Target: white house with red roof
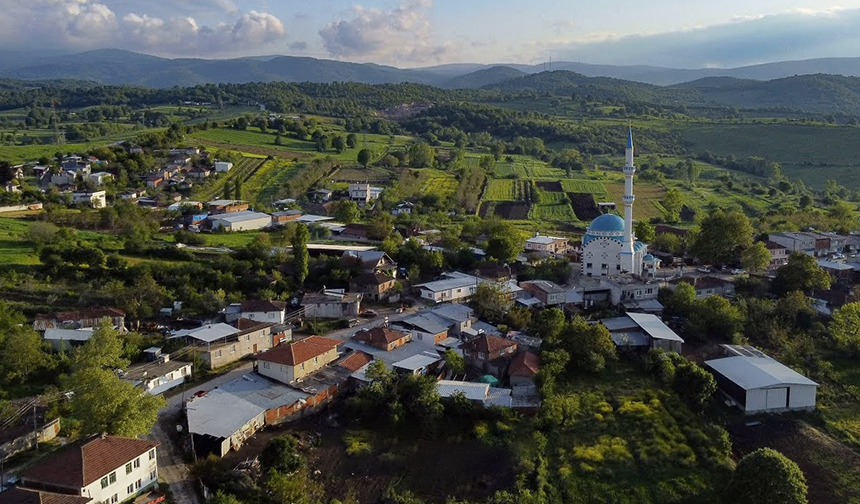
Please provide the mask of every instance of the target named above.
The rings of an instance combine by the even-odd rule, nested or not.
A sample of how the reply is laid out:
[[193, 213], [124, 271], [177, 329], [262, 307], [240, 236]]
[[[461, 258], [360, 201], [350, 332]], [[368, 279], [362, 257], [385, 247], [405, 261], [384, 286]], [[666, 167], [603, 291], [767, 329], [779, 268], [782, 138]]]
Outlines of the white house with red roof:
[[261, 354], [256, 357], [258, 373], [262, 375], [286, 384], [295, 382], [324, 367], [338, 358], [338, 347], [343, 341], [317, 336], [312, 336], [288, 345], [282, 345]]

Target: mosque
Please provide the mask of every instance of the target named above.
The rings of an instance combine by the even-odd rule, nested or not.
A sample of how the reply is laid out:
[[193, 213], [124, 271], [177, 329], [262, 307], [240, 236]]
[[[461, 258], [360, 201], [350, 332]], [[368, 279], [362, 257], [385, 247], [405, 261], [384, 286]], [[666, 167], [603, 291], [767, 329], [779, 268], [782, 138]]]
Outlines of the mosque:
[[636, 240], [633, 230], [633, 206], [635, 198], [633, 192], [633, 179], [636, 169], [634, 163], [634, 149], [632, 129], [629, 129], [626, 153], [626, 162], [623, 172], [625, 176], [625, 193], [623, 197], [624, 218], [610, 213], [599, 216], [588, 227], [582, 242], [582, 274], [587, 277], [616, 277], [629, 274], [647, 278], [653, 277], [659, 267], [659, 260], [649, 253], [646, 244]]

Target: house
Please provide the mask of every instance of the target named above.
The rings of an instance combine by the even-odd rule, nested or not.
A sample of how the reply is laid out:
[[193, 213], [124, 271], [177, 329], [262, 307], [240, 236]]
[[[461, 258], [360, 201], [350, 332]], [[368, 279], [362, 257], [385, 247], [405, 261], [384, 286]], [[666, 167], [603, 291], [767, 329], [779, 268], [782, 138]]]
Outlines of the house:
[[272, 225], [283, 225], [289, 222], [295, 221], [302, 216], [302, 211], [298, 210], [288, 210], [286, 211], [276, 212], [271, 214], [272, 220]]
[[94, 191], [74, 192], [72, 195], [73, 204], [83, 204], [95, 209], [106, 208], [106, 191], [101, 191]]
[[86, 343], [92, 336], [93, 332], [93, 328], [81, 329], [45, 328], [43, 339], [50, 344], [55, 351], [63, 351], [71, 349], [72, 347]]
[[415, 376], [426, 375], [437, 372], [443, 360], [437, 352], [422, 352], [421, 354], [417, 354], [396, 362], [392, 364], [392, 369], [396, 372], [402, 374], [410, 374]]
[[129, 144], [128, 149], [129, 154], [143, 154], [144, 152], [144, 148], [138, 145], [130, 145]]
[[263, 353], [256, 357], [257, 370], [261, 375], [285, 384], [290, 384], [324, 367], [338, 358], [338, 347], [343, 341], [317, 336], [311, 336], [294, 343], [283, 345]]
[[347, 267], [360, 267], [364, 272], [380, 273], [384, 273], [392, 277], [396, 277], [397, 264], [386, 252], [372, 250], [362, 251], [357, 251], [351, 250], [343, 253], [341, 260], [342, 264]]
[[340, 233], [341, 237], [350, 239], [355, 240], [367, 240], [367, 229], [368, 229], [367, 225], [358, 223], [351, 223], [345, 225]]
[[156, 172], [152, 173], [146, 174], [142, 177], [145, 183], [146, 187], [151, 188], [157, 188], [166, 181], [165, 176], [163, 172]]
[[104, 172], [95, 172], [97, 173], [92, 173], [86, 176], [85, 180], [86, 180], [97, 186], [104, 185], [108, 180], [112, 180], [114, 176], [110, 173]]
[[195, 346], [195, 351], [207, 369], [214, 369], [232, 363], [245, 357], [277, 346], [292, 339], [292, 331], [289, 327], [271, 322], [262, 322], [239, 319], [236, 327], [224, 323], [210, 324], [193, 329], [176, 332], [171, 338], [184, 338]]
[[477, 320], [472, 309], [465, 305], [456, 303], [445, 303], [428, 309], [419, 313], [428, 313], [440, 319], [447, 324], [449, 334], [459, 337], [465, 336], [477, 336], [479, 332], [471, 328]]
[[567, 291], [551, 281], [543, 280], [528, 281], [520, 282], [519, 287], [539, 300], [542, 306], [551, 306], [562, 305], [566, 303]]
[[652, 348], [659, 348], [669, 351], [680, 353], [684, 340], [661, 321], [658, 317], [648, 314], [628, 312], [625, 316], [601, 320], [600, 323], [607, 328], [615, 345], [620, 348], [646, 351]]
[[706, 276], [700, 277], [686, 276], [668, 282], [667, 287], [673, 291], [681, 282], [687, 283], [693, 286], [696, 292], [696, 299], [703, 299], [713, 295], [718, 295], [729, 298], [734, 297], [735, 293], [735, 286], [733, 282], [714, 276]]
[[265, 300], [250, 300], [230, 305], [225, 311], [225, 318], [229, 323], [239, 319], [244, 319], [261, 322], [270, 322], [279, 324], [283, 324], [285, 320], [287, 304], [286, 302]]
[[220, 173], [226, 173], [230, 171], [233, 167], [233, 163], [229, 162], [221, 161], [216, 161], [214, 164], [214, 168], [215, 172]]
[[122, 380], [130, 382], [136, 387], [140, 387], [151, 395], [157, 395], [180, 385], [190, 378], [192, 373], [192, 362], [170, 360], [169, 354], [162, 354], [156, 361], [131, 366], [119, 375]]
[[363, 298], [360, 293], [347, 293], [337, 290], [326, 290], [320, 293], [313, 293], [305, 294], [302, 300], [302, 305], [305, 310], [305, 317], [310, 319], [317, 318], [333, 318], [337, 319], [348, 318], [352, 318], [358, 316], [361, 311], [361, 302]]
[[392, 323], [392, 327], [400, 331], [411, 333], [413, 341], [420, 343], [426, 346], [434, 347], [444, 340], [448, 337], [448, 321], [428, 312], [420, 312]]
[[501, 337], [483, 334], [468, 341], [461, 346], [466, 362], [472, 367], [484, 373], [491, 374], [502, 380], [510, 361], [515, 356], [518, 346], [516, 342]]
[[48, 329], [57, 329], [61, 328], [70, 329], [81, 329], [94, 328], [101, 324], [104, 318], [109, 318], [113, 327], [125, 332], [125, 327], [124, 322], [125, 312], [112, 308], [94, 308], [85, 310], [60, 312], [44, 315], [37, 315], [32, 327], [38, 331], [44, 331]]
[[540, 358], [535, 354], [528, 351], [518, 353], [512, 360], [508, 368], [508, 373], [511, 385], [513, 386], [533, 383], [535, 377], [538, 373], [540, 368]]
[[387, 351], [393, 350], [411, 341], [412, 341], [412, 334], [382, 327], [374, 327], [374, 328], [357, 332], [352, 339], [359, 342]]
[[146, 195], [146, 191], [142, 189], [135, 189], [121, 193], [118, 195], [120, 199], [124, 200], [133, 201]]
[[350, 200], [355, 202], [362, 206], [378, 199], [384, 188], [370, 186], [370, 184], [364, 183], [359, 183], [357, 184], [350, 184], [348, 190]]
[[219, 200], [213, 200], [207, 203], [212, 214], [218, 214], [247, 211], [250, 208], [247, 202], [236, 200], [221, 199]]
[[375, 273], [364, 273], [350, 280], [350, 291], [361, 293], [365, 299], [369, 299], [373, 301], [382, 301], [386, 300], [394, 293], [396, 285], [396, 279], [381, 273], [373, 272]]
[[319, 202], [326, 202], [330, 201], [332, 197], [333, 191], [328, 189], [320, 189], [314, 191], [310, 193], [312, 200]]
[[209, 218], [213, 230], [221, 230], [230, 232], [256, 230], [266, 228], [271, 226], [271, 216], [264, 213], [249, 211], [240, 211], [214, 215]]
[[115, 503], [127, 500], [144, 493], [158, 483], [158, 471], [156, 455], [157, 443], [152, 441], [103, 435], [91, 439], [80, 445], [69, 446], [61, 449], [20, 474], [20, 486], [27, 489], [88, 498], [97, 503]]
[[526, 241], [525, 249], [527, 253], [532, 252], [547, 255], [557, 256], [566, 254], [569, 248], [568, 239], [562, 237], [544, 236], [537, 234]]
[[211, 173], [209, 169], [203, 166], [195, 166], [186, 171], [186, 177], [190, 178], [199, 179], [204, 179], [208, 177]]
[[818, 262], [818, 266], [830, 275], [834, 281], [838, 282], [842, 281], [847, 282], [853, 281], [856, 271], [853, 266], [844, 262], [819, 259]]
[[414, 208], [414, 204], [410, 202], [404, 202], [397, 205], [390, 211], [393, 216], [404, 215], [411, 215]]
[[768, 266], [768, 270], [775, 270], [788, 263], [788, 250], [784, 245], [768, 240], [766, 246], [771, 256], [771, 260]]
[[437, 382], [437, 390], [442, 398], [450, 398], [461, 394], [468, 400], [476, 404], [480, 404], [486, 407], [505, 407], [510, 408], [512, 405], [512, 390], [503, 388], [491, 388], [489, 384], [449, 380], [441, 380]]
[[750, 346], [721, 345], [729, 357], [705, 361], [705, 365], [713, 371], [718, 385], [723, 394], [738, 406], [745, 414], [768, 413], [815, 409], [818, 384]]
[[[60, 432], [61, 422], [60, 417], [48, 416], [48, 408], [37, 403], [35, 410], [30, 403], [30, 399], [24, 399], [19, 401], [12, 401], [11, 405], [17, 409], [24, 408], [29, 410], [24, 414], [17, 416], [13, 415], [5, 418], [4, 422], [0, 428], [0, 462], [5, 462], [18, 453], [33, 449], [37, 444], [46, 443], [56, 439]], [[4, 481], [0, 481], [0, 492], [2, 491]], [[0, 494], [0, 503], [3, 503], [2, 494]]]
[[94, 500], [88, 497], [84, 497], [60, 494], [36, 490], [27, 489], [19, 486], [10, 488], [0, 493], [0, 504], [95, 504]]
[[786, 247], [788, 253], [795, 252], [802, 252], [815, 257], [822, 257], [842, 251], [847, 241], [847, 237], [831, 233], [825, 233], [814, 231], [809, 231], [805, 232], [791, 232], [770, 234], [768, 240]]
[[443, 279], [421, 284], [415, 286], [421, 298], [430, 300], [437, 303], [446, 302], [462, 302], [475, 293], [480, 280], [474, 276], [457, 272], [443, 274]]

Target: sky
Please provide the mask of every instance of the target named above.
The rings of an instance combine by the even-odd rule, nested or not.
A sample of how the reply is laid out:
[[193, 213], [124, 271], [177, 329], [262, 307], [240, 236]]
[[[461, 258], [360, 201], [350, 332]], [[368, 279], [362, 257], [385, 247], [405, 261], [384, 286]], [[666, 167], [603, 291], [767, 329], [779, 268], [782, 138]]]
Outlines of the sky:
[[548, 60], [603, 64], [637, 64], [681, 68], [732, 67], [776, 61], [825, 57], [860, 56], [860, 0], [745, 0], [663, 0], [647, 2], [635, 0], [248, 0], [0, 0], [0, 50], [29, 52], [34, 50], [77, 51], [104, 48], [119, 48], [163, 56], [220, 58], [257, 55], [291, 55], [415, 67], [454, 63], [505, 63], [538, 64]]

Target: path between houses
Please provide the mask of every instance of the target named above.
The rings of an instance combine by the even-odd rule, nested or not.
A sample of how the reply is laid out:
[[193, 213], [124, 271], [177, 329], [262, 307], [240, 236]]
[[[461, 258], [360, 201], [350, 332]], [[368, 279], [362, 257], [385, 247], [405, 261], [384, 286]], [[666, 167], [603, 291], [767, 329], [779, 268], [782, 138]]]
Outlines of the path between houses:
[[195, 392], [202, 390], [209, 391], [223, 384], [236, 379], [251, 370], [253, 366], [251, 362], [247, 362], [225, 374], [216, 377], [206, 382], [197, 384], [190, 390], [172, 396], [167, 399], [167, 406], [159, 412], [159, 419], [156, 423], [149, 437], [161, 444], [157, 452], [160, 478], [170, 487], [170, 491], [176, 504], [201, 504], [201, 500], [196, 489], [196, 484], [190, 477], [190, 467], [183, 461], [182, 450], [175, 446], [172, 439], [164, 429], [175, 429], [175, 420], [178, 416], [183, 405], [183, 400]]

